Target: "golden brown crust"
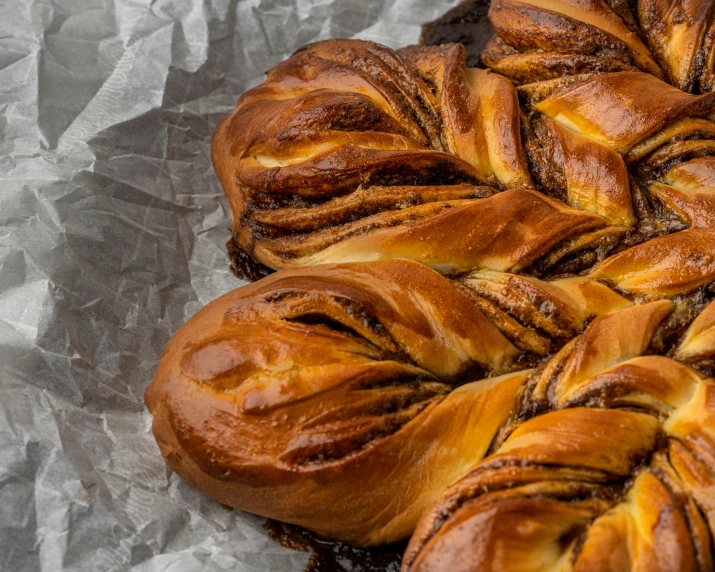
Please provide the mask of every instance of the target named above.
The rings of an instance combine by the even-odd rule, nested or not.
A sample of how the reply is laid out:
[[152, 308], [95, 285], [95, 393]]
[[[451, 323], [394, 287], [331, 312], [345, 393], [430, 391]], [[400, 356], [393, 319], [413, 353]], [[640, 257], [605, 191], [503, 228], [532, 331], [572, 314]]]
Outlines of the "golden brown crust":
[[506, 420], [528, 371], [476, 382], [486, 373], [501, 374], [511, 370], [518, 351], [458, 289], [427, 267], [406, 260], [379, 263], [329, 266], [281, 272], [228, 294], [208, 305], [177, 332], [166, 350], [145, 400], [154, 417], [153, 431], [169, 464], [192, 484], [228, 505], [308, 527], [325, 535], [360, 544], [377, 544], [405, 538], [428, 505], [443, 488], [485, 454], [495, 433]]
[[642, 33], [646, 40], [651, 51], [662, 64], [672, 84], [682, 90], [688, 92], [692, 91], [703, 71], [702, 51], [704, 47], [705, 36], [712, 20], [713, 4], [710, 0], [692, 0], [687, 2], [671, 0], [642, 1], [638, 2], [638, 20]]
[[[307, 46], [269, 72], [266, 82], [243, 95], [234, 114], [220, 123], [213, 141], [212, 159], [230, 202], [235, 242], [264, 265], [279, 268], [328, 262], [355, 261], [418, 256], [410, 246], [417, 225], [427, 225], [433, 234], [433, 250], [441, 251], [449, 247], [444, 236], [452, 233], [455, 224], [468, 232], [467, 219], [482, 208], [480, 199], [501, 189], [533, 187], [521, 146], [519, 105], [514, 87], [504, 78], [483, 70], [465, 69], [462, 46], [434, 48], [411, 47], [396, 52], [369, 42], [335, 40]], [[427, 263], [439, 267], [469, 270], [477, 264], [467, 253], [456, 251]], [[401, 197], [398, 201], [392, 193], [399, 188]], [[534, 200], [526, 196], [524, 209]], [[463, 215], [444, 214], [456, 209]], [[534, 245], [541, 252], [550, 246]], [[584, 216], [574, 212], [574, 222]], [[401, 254], [393, 253], [392, 242]]]
[[612, 570], [711, 570], [712, 505], [709, 496], [715, 448], [715, 385], [685, 365], [665, 357], [644, 355], [657, 327], [673, 308], [669, 302], [660, 301], [627, 309], [596, 319], [575, 343], [564, 348], [532, 381], [532, 390], [522, 397], [523, 419], [494, 453], [449, 488], [422, 518], [406, 552], [402, 571], [451, 570], [526, 570], [539, 563], [535, 569]]
[[512, 79], [517, 85], [547, 80], [568, 75], [622, 71], [628, 68], [636, 68], [668, 82], [685, 92], [712, 91], [713, 63], [713, 3], [708, 0], [681, 1], [671, 0], [640, 0], [636, 2], [615, 1], [603, 2], [580, 0], [500, 0], [492, 2], [489, 15], [497, 35], [485, 48], [482, 58], [486, 65]]
[[[421, 514], [446, 486], [482, 459], [518, 415], [516, 404], [531, 373], [521, 364], [558, 352], [529, 386], [527, 403], [533, 409], [589, 404], [617, 381], [634, 384], [632, 391], [656, 391], [637, 377], [644, 369], [665, 399], [679, 388], [667, 389], [669, 367], [650, 368], [637, 361], [677, 304], [666, 299], [648, 302], [629, 293], [621, 294], [595, 279], [574, 277], [548, 281], [490, 270], [475, 271], [452, 281], [413, 261], [393, 260], [285, 270], [228, 294], [206, 307], [177, 332], [166, 351], [145, 399], [154, 417], [153, 431], [169, 464], [192, 484], [228, 505], [307, 527], [329, 537], [367, 545], [390, 542], [407, 536]], [[693, 325], [683, 344], [693, 349], [704, 318]], [[676, 278], [666, 295], [679, 296], [691, 287]]]
[[715, 95], [708, 94], [697, 96], [689, 95], [659, 80], [651, 75], [639, 72], [623, 72], [619, 73], [602, 74], [556, 94], [534, 105], [535, 110], [546, 115], [581, 134], [591, 137], [622, 153], [626, 153], [645, 138], [669, 124], [685, 116], [696, 117], [710, 113]]
[[616, 59], [635, 66], [658, 77], [662, 76], [662, 71], [638, 36], [627, 28], [623, 21], [603, 2], [584, 0], [498, 0], [491, 3], [489, 16], [497, 35], [519, 52], [550, 52], [596, 56]]
[[[395, 51], [367, 42], [336, 40], [307, 46], [269, 72], [266, 82], [242, 96], [235, 113], [220, 124], [214, 137], [213, 160], [230, 201], [235, 244], [270, 268], [403, 257], [418, 261], [448, 275], [479, 268], [552, 274], [581, 271], [603, 260], [627, 233], [632, 243], [687, 226], [708, 225], [709, 200], [685, 196], [669, 183], [669, 172], [680, 163], [715, 154], [715, 124], [707, 118], [715, 102], [712, 95], [690, 96], [649, 74], [635, 71], [603, 72], [623, 68], [600, 65], [571, 76], [563, 65], [549, 65], [552, 78], [520, 86], [529, 103], [521, 110], [514, 87], [505, 78], [484, 70], [464, 68], [464, 51], [460, 46], [410, 47]], [[616, 25], [625, 8], [538, 1], [527, 6], [573, 19], [579, 14], [588, 29], [600, 26], [609, 34], [619, 34], [631, 59], [649, 52], [633, 31], [634, 22]], [[493, 62], [520, 54], [504, 35], [516, 25], [507, 18], [492, 49]], [[502, 188], [534, 187], [567, 205], [546, 202], [542, 194], [522, 189], [502, 197]], [[649, 195], [635, 198], [628, 164]], [[665, 212], [654, 221], [646, 205], [649, 200]], [[504, 224], [504, 220], [519, 220], [520, 225]]]
[[234, 241], [262, 263], [281, 271], [214, 301], [182, 327], [170, 343], [146, 395], [155, 434], [167, 462], [193, 485], [231, 506], [305, 526], [328, 537], [370, 546], [407, 537], [417, 525], [403, 562], [403, 572], [454, 570], [710, 570], [715, 526], [715, 386], [709, 376], [715, 375], [715, 137], [712, 52], [715, 39], [710, 2], [551, 0], [497, 0], [490, 10], [496, 35], [485, 49], [484, 62], [513, 81], [488, 70], [466, 69], [464, 49], [451, 45], [393, 50], [367, 42], [338, 40], [309, 45], [269, 72], [266, 82], [241, 97], [235, 114], [219, 124], [212, 157], [232, 208]]

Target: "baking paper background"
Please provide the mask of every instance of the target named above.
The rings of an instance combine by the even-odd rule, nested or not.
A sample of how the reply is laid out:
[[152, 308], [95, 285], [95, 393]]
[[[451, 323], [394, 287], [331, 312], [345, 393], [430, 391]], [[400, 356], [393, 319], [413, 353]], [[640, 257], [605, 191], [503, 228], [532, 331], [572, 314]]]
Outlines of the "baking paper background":
[[229, 272], [226, 251], [230, 220], [227, 203], [209, 161], [210, 141], [217, 120], [231, 113], [240, 93], [262, 81], [263, 73], [304, 43], [334, 37], [365, 37], [396, 47], [418, 41], [420, 23], [434, 19], [457, 2], [437, 0], [0, 0], [0, 569], [4, 571], [103, 570], [179, 571], [208, 570], [302, 570], [310, 555], [285, 549], [268, 538], [258, 517], [225, 508], [190, 487], [166, 467], [153, 440], [142, 395], [151, 378], [162, 349], [176, 328], [207, 302], [242, 284]]

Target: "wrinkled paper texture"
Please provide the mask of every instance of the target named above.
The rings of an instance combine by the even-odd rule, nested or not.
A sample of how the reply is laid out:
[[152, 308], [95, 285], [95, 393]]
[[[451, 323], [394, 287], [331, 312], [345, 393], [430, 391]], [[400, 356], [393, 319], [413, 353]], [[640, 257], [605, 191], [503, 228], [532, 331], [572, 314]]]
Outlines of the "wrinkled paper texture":
[[230, 211], [210, 162], [210, 141], [216, 122], [232, 112], [240, 93], [262, 81], [263, 73], [304, 43], [335, 37], [369, 38], [396, 47], [417, 42], [420, 23], [434, 19], [457, 2], [441, 0], [0, 0], [0, 571], [105, 570], [175, 571], [212, 570], [302, 570], [310, 555], [284, 548], [268, 538], [261, 518], [224, 507], [190, 487], [166, 467], [150, 432], [151, 420], [142, 399], [163, 348], [174, 331], [202, 305], [241, 284], [230, 272], [224, 244], [229, 237]]

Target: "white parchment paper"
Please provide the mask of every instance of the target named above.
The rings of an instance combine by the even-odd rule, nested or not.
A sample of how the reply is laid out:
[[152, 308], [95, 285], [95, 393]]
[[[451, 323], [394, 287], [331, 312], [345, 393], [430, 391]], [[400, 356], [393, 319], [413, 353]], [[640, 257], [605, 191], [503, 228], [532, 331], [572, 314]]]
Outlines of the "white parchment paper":
[[434, 19], [457, 2], [447, 0], [0, 0], [0, 569], [4, 571], [103, 570], [179, 571], [208, 570], [302, 570], [309, 556], [274, 544], [261, 527], [263, 519], [223, 507], [190, 487], [166, 467], [153, 440], [142, 395], [151, 378], [162, 349], [176, 328], [207, 302], [241, 284], [229, 270], [224, 244], [229, 237], [229, 209], [210, 163], [210, 140], [217, 120], [231, 113], [240, 94], [262, 80], [264, 72], [304, 43], [334, 37], [364, 37], [396, 47], [417, 42], [420, 23]]

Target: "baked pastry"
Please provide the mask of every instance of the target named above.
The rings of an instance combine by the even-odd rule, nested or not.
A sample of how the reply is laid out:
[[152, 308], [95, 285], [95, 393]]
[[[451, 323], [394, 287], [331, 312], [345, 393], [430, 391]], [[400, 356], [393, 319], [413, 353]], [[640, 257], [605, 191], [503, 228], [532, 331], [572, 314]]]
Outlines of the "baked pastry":
[[[211, 155], [231, 206], [234, 242], [257, 260], [273, 269], [310, 264], [409, 257], [446, 272], [466, 271], [480, 265], [484, 252], [473, 245], [484, 241], [479, 235], [496, 237], [491, 255], [505, 258], [502, 269], [528, 266], [557, 245], [561, 258], [623, 230], [620, 224], [549, 200], [544, 194], [520, 190], [501, 196], [497, 190], [534, 188], [522, 152], [517, 94], [510, 82], [485, 70], [465, 69], [463, 47], [407, 48], [398, 52], [367, 42], [333, 40], [305, 47], [269, 72], [266, 82], [243, 95], [234, 114], [218, 125]], [[521, 221], [520, 228], [540, 237], [536, 242], [517, 239], [513, 225], [504, 230], [504, 219]], [[477, 229], [471, 222], [477, 218], [483, 222]], [[530, 252], [523, 252], [523, 244], [530, 244]], [[567, 243], [576, 236], [579, 244]]]
[[582, 2], [575, 0], [493, 0], [490, 7], [489, 18], [496, 33], [482, 54], [483, 63], [495, 71], [508, 77], [518, 85], [547, 80], [565, 84], [575, 76], [630, 70], [640, 70], [667, 81], [680, 90], [707, 92], [712, 90], [715, 59], [715, 29], [713, 25], [713, 3], [708, 0], [694, 0], [690, 2], [677, 2], [665, 0], [639, 0], [635, 2]]
[[[232, 208], [234, 243], [277, 273], [213, 301], [175, 333], [146, 394], [155, 436], [168, 463], [193, 485], [229, 505], [309, 528], [325, 536], [367, 546], [413, 536], [402, 564], [405, 571], [569, 569], [711, 569], [715, 511], [715, 395], [711, 378], [715, 361], [715, 200], [714, 95], [686, 93], [664, 81], [701, 93], [708, 87], [707, 34], [697, 25], [658, 27], [648, 18], [667, 9], [660, 5], [612, 7], [576, 2], [493, 4], [491, 16], [498, 37], [487, 47], [487, 58], [517, 85], [487, 70], [466, 69], [461, 46], [412, 47], [396, 51], [367, 42], [338, 40], [309, 45], [269, 72], [266, 82], [240, 98], [236, 113], [218, 125], [212, 156]], [[686, 44], [694, 55], [687, 82], [671, 51]]]
[[[411, 540], [403, 562], [403, 571], [466, 570], [712, 570], [712, 536], [715, 526], [715, 382], [675, 359], [650, 354], [659, 325], [672, 311], [671, 301], [659, 300], [596, 318], [587, 328], [532, 376], [511, 426], [492, 447], [494, 452], [448, 489], [426, 513]], [[679, 360], [691, 354], [704, 327], [710, 329], [709, 353], [712, 349], [715, 304], [710, 303], [673, 354]]]
[[[168, 346], [145, 399], [154, 416], [153, 432], [169, 465], [190, 483], [226, 504], [305, 527], [327, 536], [365, 546], [405, 539], [428, 506], [451, 482], [482, 458], [513, 406], [527, 372], [509, 373], [519, 352], [461, 292], [444, 277], [416, 262], [398, 261], [319, 266], [282, 271], [219, 298], [200, 311], [178, 331]], [[503, 376], [480, 383], [458, 386], [464, 379], [482, 379], [487, 372]]]
[[[677, 303], [664, 299], [640, 304], [594, 280], [576, 277], [548, 282], [491, 271], [477, 271], [452, 282], [417, 262], [393, 261], [329, 265], [281, 271], [212, 302], [178, 330], [166, 350], [145, 400], [154, 415], [153, 429], [166, 461], [189, 482], [226, 504], [307, 527], [329, 537], [364, 545], [390, 542], [407, 536], [430, 503], [453, 481], [485, 456], [507, 426], [554, 405], [545, 397], [556, 399], [559, 407], [598, 406], [591, 386], [604, 387], [602, 371], [656, 348], [674, 326], [667, 318], [678, 315]], [[681, 359], [697, 363], [713, 352], [706, 339], [715, 327], [715, 304], [695, 322], [679, 351]], [[524, 393], [533, 370], [523, 367], [529, 355], [550, 353], [562, 348]], [[569, 332], [579, 331], [588, 317], [600, 314], [581, 337], [567, 342]], [[687, 366], [661, 368], [675, 385]], [[523, 323], [489, 303], [487, 296], [497, 300]], [[602, 408], [624, 406], [603, 400]], [[640, 385], [659, 382], [648, 377]]]

